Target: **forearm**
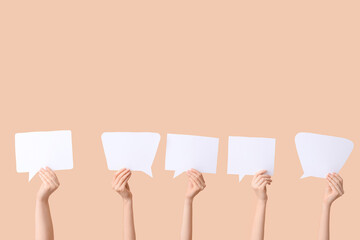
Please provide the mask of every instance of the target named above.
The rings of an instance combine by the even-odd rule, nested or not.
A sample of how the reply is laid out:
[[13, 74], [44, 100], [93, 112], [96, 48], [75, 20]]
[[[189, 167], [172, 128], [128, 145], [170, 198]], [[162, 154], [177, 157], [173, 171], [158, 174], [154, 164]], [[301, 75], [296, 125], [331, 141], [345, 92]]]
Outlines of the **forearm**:
[[266, 210], [266, 206], [267, 200], [258, 200], [257, 202], [254, 219], [253, 225], [252, 229], [251, 240], [263, 240], [264, 238], [265, 217]]
[[36, 201], [35, 220], [35, 239], [38, 240], [53, 240], [54, 238], [53, 228], [50, 210], [48, 199], [42, 199], [38, 198]]
[[181, 240], [191, 240], [192, 238], [192, 212], [193, 200], [191, 199], [186, 199], [185, 202], [184, 206], [183, 219], [181, 230]]
[[124, 240], [135, 240], [136, 238], [134, 221], [133, 206], [133, 202], [132, 198], [130, 199], [124, 199], [123, 208], [124, 206]]
[[324, 203], [322, 208], [322, 212], [321, 216], [320, 225], [319, 240], [329, 240], [330, 238], [329, 228], [330, 220], [330, 216], [331, 204], [325, 203]]

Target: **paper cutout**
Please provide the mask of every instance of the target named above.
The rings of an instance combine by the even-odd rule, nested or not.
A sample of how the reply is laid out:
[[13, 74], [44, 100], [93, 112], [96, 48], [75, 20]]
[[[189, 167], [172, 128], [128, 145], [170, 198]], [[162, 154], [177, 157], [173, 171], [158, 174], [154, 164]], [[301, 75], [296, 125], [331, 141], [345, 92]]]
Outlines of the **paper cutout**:
[[73, 168], [73, 163], [72, 140], [71, 131], [66, 130], [64, 131], [30, 132], [26, 133], [16, 133], [15, 136], [16, 166], [17, 172], [29, 172], [29, 181], [33, 178], [40, 169], [47, 166], [53, 170], [64, 170]]
[[193, 168], [203, 173], [216, 173], [217, 162], [219, 138], [196, 136], [189, 135], [171, 134], [167, 134], [166, 157], [165, 169], [175, 171], [174, 178], [184, 172], [192, 168]]
[[301, 132], [296, 135], [295, 140], [297, 150], [299, 157], [304, 173], [301, 178], [303, 178], [311, 176], [323, 178], [326, 178], [327, 174], [334, 172], [338, 173], [341, 169], [350, 155], [354, 146], [353, 142], [347, 139], [343, 138], [330, 136], [311, 133], [305, 133]]
[[141, 171], [147, 174], [152, 177], [152, 172], [151, 168], [157, 151], [160, 140], [160, 134], [156, 133], [146, 132], [106, 132], [102, 134], [102, 141], [109, 171], [110, 170], [119, 170], [123, 168], [128, 168], [133, 171]]
[[275, 144], [276, 140], [272, 138], [241, 137], [235, 136], [230, 136], [228, 144], [228, 166], [227, 173], [239, 175], [239, 180], [240, 182], [245, 175], [253, 175], [257, 172], [261, 170], [267, 170], [267, 174], [272, 176], [274, 171], [275, 149]]

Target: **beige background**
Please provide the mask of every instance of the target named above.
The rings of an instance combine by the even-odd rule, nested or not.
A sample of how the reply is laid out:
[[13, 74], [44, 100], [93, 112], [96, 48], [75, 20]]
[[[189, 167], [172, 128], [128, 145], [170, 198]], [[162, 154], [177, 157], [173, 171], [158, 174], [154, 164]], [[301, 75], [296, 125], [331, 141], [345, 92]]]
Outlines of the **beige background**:
[[312, 178], [300, 180], [302, 169], [296, 153], [294, 137], [297, 132], [306, 131], [345, 137], [355, 142], [355, 149], [341, 172], [345, 180], [346, 195], [333, 206], [331, 226], [332, 239], [359, 239], [358, 227], [360, 194], [359, 183], [360, 156], [359, 73], [360, 56], [359, 1], [322, 1], [316, 0], [294, 1], [173, 1], [169, 0], [133, 1], [0, 1], [0, 76], [1, 80], [0, 171], [0, 220], [1, 226], [0, 239], [32, 239], [34, 235], [34, 198], [40, 183], [38, 177], [28, 184], [26, 174], [15, 173], [14, 132], [69, 129], [73, 131], [74, 170], [57, 172], [62, 185], [51, 201], [51, 206], [57, 239], [122, 239], [122, 201], [111, 189], [112, 172], [107, 169], [100, 138], [103, 131], [153, 131], [161, 133], [162, 139], [153, 167], [154, 179], [142, 173], [134, 173], [130, 184], [134, 194], [136, 226], [138, 239], [179, 239], [184, 194], [187, 178], [183, 175], [173, 180], [173, 172], [164, 171], [166, 132], [221, 137], [217, 175], [205, 174], [208, 188], [196, 198], [194, 217], [194, 239], [249, 239], [255, 204], [248, 176], [239, 184], [237, 176], [226, 175], [227, 155], [227, 137], [231, 135], [277, 137], [275, 176], [269, 194], [266, 228], [266, 239], [316, 239], [325, 180]]

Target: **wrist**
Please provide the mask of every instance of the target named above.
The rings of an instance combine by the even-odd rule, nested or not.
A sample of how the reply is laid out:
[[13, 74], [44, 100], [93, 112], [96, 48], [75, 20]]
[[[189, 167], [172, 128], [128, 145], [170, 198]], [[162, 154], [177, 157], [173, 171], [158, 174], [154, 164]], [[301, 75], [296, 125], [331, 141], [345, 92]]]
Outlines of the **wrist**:
[[324, 199], [322, 206], [323, 204], [323, 208], [330, 208], [332, 204], [333, 203], [325, 200]]
[[185, 199], [185, 203], [188, 204], [192, 204], [194, 199], [195, 198], [187, 197]]
[[258, 204], [265, 204], [266, 205], [268, 199], [266, 198], [258, 198], [257, 201]]
[[50, 196], [45, 196], [37, 195], [36, 200], [38, 202], [44, 203], [48, 203], [49, 197]]
[[132, 195], [131, 197], [123, 198], [124, 203], [131, 203], [132, 201]]

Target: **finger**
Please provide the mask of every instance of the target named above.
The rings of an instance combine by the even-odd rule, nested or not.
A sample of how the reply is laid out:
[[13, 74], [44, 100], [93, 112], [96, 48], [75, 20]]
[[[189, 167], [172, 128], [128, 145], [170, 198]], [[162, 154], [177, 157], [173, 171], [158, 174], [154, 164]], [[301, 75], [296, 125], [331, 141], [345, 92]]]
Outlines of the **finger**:
[[267, 179], [272, 177], [269, 175], [260, 175], [258, 176], [257, 177], [255, 183], [259, 182], [260, 180], [261, 179], [266, 178]]
[[53, 180], [58, 184], [59, 184], [59, 182], [56, 174], [51, 168], [47, 167], [46, 168], [47, 172], [51, 175]]
[[199, 180], [199, 179], [194, 176], [190, 174], [189, 177], [193, 179], [197, 186], [201, 189], [205, 188], [204, 187]]
[[42, 173], [43, 177], [45, 177], [48, 183], [50, 184], [54, 184], [54, 183], [51, 176], [50, 175], [44, 168], [41, 168], [39, 172]]
[[122, 181], [121, 179], [118, 186], [120, 187], [129, 183], [128, 182], [130, 179], [132, 174], [131, 171], [128, 175], [124, 175]]
[[124, 183], [127, 178], [130, 178], [131, 172], [127, 172], [126, 174], [122, 176], [118, 183], [116, 185], [117, 188], [121, 187]]
[[54, 171], [48, 167], [45, 167], [45, 171], [46, 169], [47, 173], [48, 171], [51, 176], [56, 178], [56, 175]]
[[119, 182], [115, 187], [116, 190], [118, 190], [122, 188], [122, 186], [125, 186], [125, 189], [127, 184], [128, 186], [128, 181], [130, 178], [130, 176], [124, 176], [125, 180], [124, 178], [123, 181]]
[[336, 182], [331, 178], [329, 177], [328, 179], [333, 186], [336, 191], [340, 194], [343, 194], [343, 192], [339, 186], [337, 182]]
[[341, 192], [338, 191], [335, 184], [333, 182], [332, 183], [330, 179], [326, 180], [328, 181], [328, 185], [331, 189], [332, 191], [337, 193], [341, 195]]
[[331, 178], [335, 183], [337, 187], [337, 189], [341, 190], [340, 191], [339, 193], [344, 194], [342, 183], [334, 174], [331, 174], [330, 178], [331, 176]]
[[192, 168], [189, 170], [198, 176], [202, 175], [201, 174], [200, 172], [195, 169]]
[[39, 172], [39, 176], [43, 182], [44, 183], [48, 185], [51, 185], [51, 183], [49, 179], [45, 176], [45, 174], [40, 171]]
[[335, 173], [333, 173], [333, 175], [337, 180], [338, 178], [338, 180], [342, 185], [343, 181], [343, 180], [339, 174]]
[[202, 174], [202, 173], [198, 171], [195, 169], [191, 169], [190, 171], [194, 173], [201, 179], [204, 184], [205, 182], [204, 178]]
[[126, 178], [123, 184], [126, 184], [124, 185], [128, 184], [128, 182], [130, 179], [132, 175], [132, 172], [130, 172], [129, 176]]
[[127, 170], [126, 168], [123, 168], [121, 169], [114, 174], [113, 180], [114, 182], [116, 178], [123, 172]]
[[260, 179], [258, 183], [255, 185], [260, 186], [265, 182], [266, 182], [266, 179]]
[[124, 171], [120, 174], [119, 174], [113, 183], [113, 187], [118, 186], [121, 180], [125, 175], [125, 177], [130, 173], [132, 172], [128, 171]]
[[113, 185], [117, 185], [121, 179], [124, 175], [130, 172], [130, 170], [128, 169], [123, 170], [123, 169], [119, 171], [116, 175], [116, 177], [114, 181], [113, 180]]
[[200, 174], [194, 173], [193, 171], [189, 171], [189, 174], [193, 176], [194, 178], [198, 179], [198, 181], [202, 184], [200, 185], [205, 185], [205, 181], [200, 177], [202, 175]]
[[271, 178], [271, 176], [269, 175], [261, 175], [258, 177], [263, 178]]
[[260, 186], [260, 188], [265, 187], [266, 187], [267, 183], [268, 184], [270, 183], [268, 181], [264, 181]]
[[50, 184], [46, 178], [43, 174], [44, 173], [39, 172], [38, 174], [41, 180], [44, 184], [50, 185]]
[[189, 180], [193, 186], [198, 186], [196, 182], [190, 177], [189, 176]]
[[329, 174], [329, 176], [332, 180], [338, 184], [340, 184], [339, 178], [338, 180], [333, 174]]
[[42, 170], [44, 174], [45, 176], [46, 174], [48, 181], [49, 179], [49, 182], [55, 185], [59, 184], [57, 182], [51, 174], [47, 169], [42, 169]]
[[256, 176], [256, 177], [263, 174], [267, 172], [267, 170], [261, 170], [257, 172], [257, 174], [256, 172], [254, 176]]

